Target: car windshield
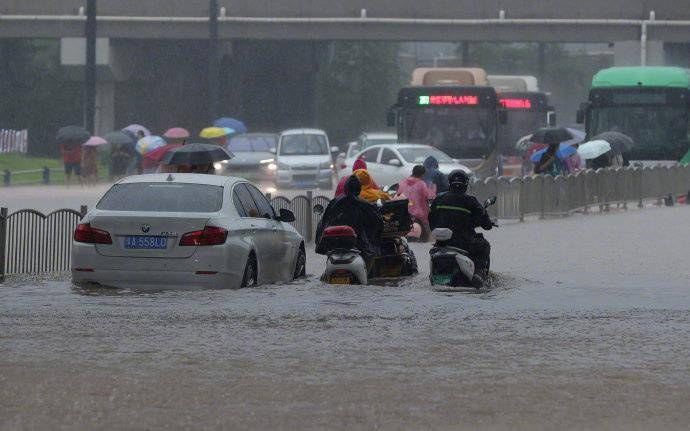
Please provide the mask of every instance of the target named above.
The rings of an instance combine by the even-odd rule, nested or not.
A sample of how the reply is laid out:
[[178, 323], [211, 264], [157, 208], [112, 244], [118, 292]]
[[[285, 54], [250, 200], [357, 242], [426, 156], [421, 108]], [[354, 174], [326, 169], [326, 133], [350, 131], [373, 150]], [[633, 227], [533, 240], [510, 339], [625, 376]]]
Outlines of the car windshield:
[[419, 164], [423, 163], [425, 159], [431, 156], [435, 157], [439, 163], [453, 163], [453, 160], [448, 155], [437, 149], [429, 147], [421, 147], [417, 148], [411, 147], [405, 148], [398, 148], [398, 151], [405, 160], [409, 163], [414, 163]]
[[281, 138], [280, 149], [280, 155], [325, 155], [329, 154], [326, 138], [324, 135], [314, 134], [298, 134], [294, 135], [285, 135]]
[[271, 150], [276, 148], [277, 142], [277, 136], [273, 135], [257, 135], [253, 136], [249, 135], [238, 135], [231, 138], [227, 147], [231, 152], [270, 152]]
[[203, 184], [175, 183], [128, 183], [114, 185], [103, 197], [95, 207], [100, 210], [117, 211], [168, 212], [216, 212], [221, 209], [223, 198], [223, 187]]
[[619, 106], [595, 107], [591, 110], [589, 135], [594, 136], [605, 131], [618, 131], [633, 139], [634, 145], [625, 155], [632, 160], [679, 160], [688, 149], [688, 113], [683, 107], [663, 106], [647, 106], [641, 107]]
[[406, 111], [403, 117], [403, 126], [407, 142], [412, 142], [434, 146], [455, 158], [481, 158], [489, 155], [494, 149], [494, 139], [495, 121], [493, 111], [487, 108], [435, 108], [413, 109]]

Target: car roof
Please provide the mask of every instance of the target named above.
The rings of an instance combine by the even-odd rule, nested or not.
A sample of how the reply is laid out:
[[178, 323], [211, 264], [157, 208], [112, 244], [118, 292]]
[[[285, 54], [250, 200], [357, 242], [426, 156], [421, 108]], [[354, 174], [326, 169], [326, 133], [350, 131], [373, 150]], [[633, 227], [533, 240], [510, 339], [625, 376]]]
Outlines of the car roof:
[[252, 137], [267, 136], [276, 137], [277, 139], [278, 134], [270, 132], [254, 132], [250, 133], [245, 133], [235, 134], [231, 135], [229, 139], [232, 140], [233, 138], [240, 137]]
[[[135, 175], [124, 178], [117, 183], [120, 184], [143, 183], [183, 183], [202, 184], [220, 186], [229, 186], [237, 182], [242, 182], [247, 181], [241, 178], [218, 175], [181, 173], [163, 173], [161, 174], [153, 174]], [[168, 181], [168, 177], [172, 177], [172, 181]]]
[[319, 134], [326, 135], [326, 132], [322, 130], [318, 129], [310, 128], [299, 128], [297, 129], [290, 129], [284, 130], [279, 134], [282, 135], [288, 135], [309, 134]]
[[403, 148], [410, 148], [419, 147], [436, 148], [429, 145], [421, 144], [399, 143], [396, 143], [392, 144], [378, 144], [370, 146], [362, 151], [366, 151], [375, 148], [392, 148], [396, 149]]
[[370, 139], [397, 139], [397, 135], [396, 133], [376, 132], [363, 132], [362, 135], [363, 135]]

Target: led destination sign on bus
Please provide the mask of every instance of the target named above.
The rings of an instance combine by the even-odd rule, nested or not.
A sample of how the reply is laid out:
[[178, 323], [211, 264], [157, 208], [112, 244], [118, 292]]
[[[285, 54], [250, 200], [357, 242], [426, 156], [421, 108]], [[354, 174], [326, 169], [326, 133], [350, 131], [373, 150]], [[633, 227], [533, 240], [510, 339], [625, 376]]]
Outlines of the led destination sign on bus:
[[508, 109], [532, 109], [532, 103], [530, 99], [522, 98], [500, 98], [500, 104], [504, 107]]
[[479, 104], [479, 97], [474, 95], [423, 95], [418, 97], [418, 105], [431, 106], [474, 106]]

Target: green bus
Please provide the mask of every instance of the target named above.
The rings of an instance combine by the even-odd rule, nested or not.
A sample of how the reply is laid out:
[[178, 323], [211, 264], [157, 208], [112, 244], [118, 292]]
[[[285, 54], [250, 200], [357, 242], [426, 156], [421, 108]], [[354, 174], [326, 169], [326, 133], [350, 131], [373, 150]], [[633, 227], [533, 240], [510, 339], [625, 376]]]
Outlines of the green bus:
[[689, 149], [690, 99], [690, 70], [674, 67], [612, 67], [598, 72], [593, 79], [588, 102], [582, 104], [577, 114], [577, 122], [586, 126], [587, 140], [605, 131], [617, 131], [625, 134], [633, 139], [634, 145], [623, 153], [625, 159], [631, 161], [678, 161]]

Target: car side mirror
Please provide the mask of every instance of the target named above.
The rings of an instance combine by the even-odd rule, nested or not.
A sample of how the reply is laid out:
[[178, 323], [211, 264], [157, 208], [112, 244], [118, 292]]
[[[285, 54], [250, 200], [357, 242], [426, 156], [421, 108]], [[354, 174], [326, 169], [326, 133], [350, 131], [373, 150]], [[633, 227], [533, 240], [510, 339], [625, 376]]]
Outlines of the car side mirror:
[[278, 219], [279, 221], [288, 223], [293, 222], [296, 220], [294, 213], [290, 210], [284, 208], [280, 208], [279, 215]]
[[386, 122], [388, 127], [395, 127], [396, 125], [396, 112], [392, 110], [388, 110], [386, 118]]
[[498, 111], [498, 120], [500, 125], [505, 125], [509, 122], [508, 121], [507, 111], [502, 109]]
[[318, 215], [322, 215], [324, 212], [324, 208], [322, 205], [318, 204], [315, 204], [313, 208], [313, 213]]
[[332, 146], [330, 149], [331, 153], [338, 153], [340, 152], [340, 148], [336, 146]]
[[388, 163], [388, 164], [393, 166], [400, 167], [402, 166], [402, 162], [398, 159], [391, 159]]
[[547, 123], [549, 127], [556, 127], [557, 123], [557, 116], [555, 112], [551, 111], [547, 113]]
[[268, 151], [270, 151], [270, 153], [275, 155], [277, 153], [277, 149], [276, 148], [272, 148]]
[[487, 208], [493, 205], [497, 202], [497, 198], [494, 194], [494, 196], [492, 196], [484, 202], [484, 208]]

